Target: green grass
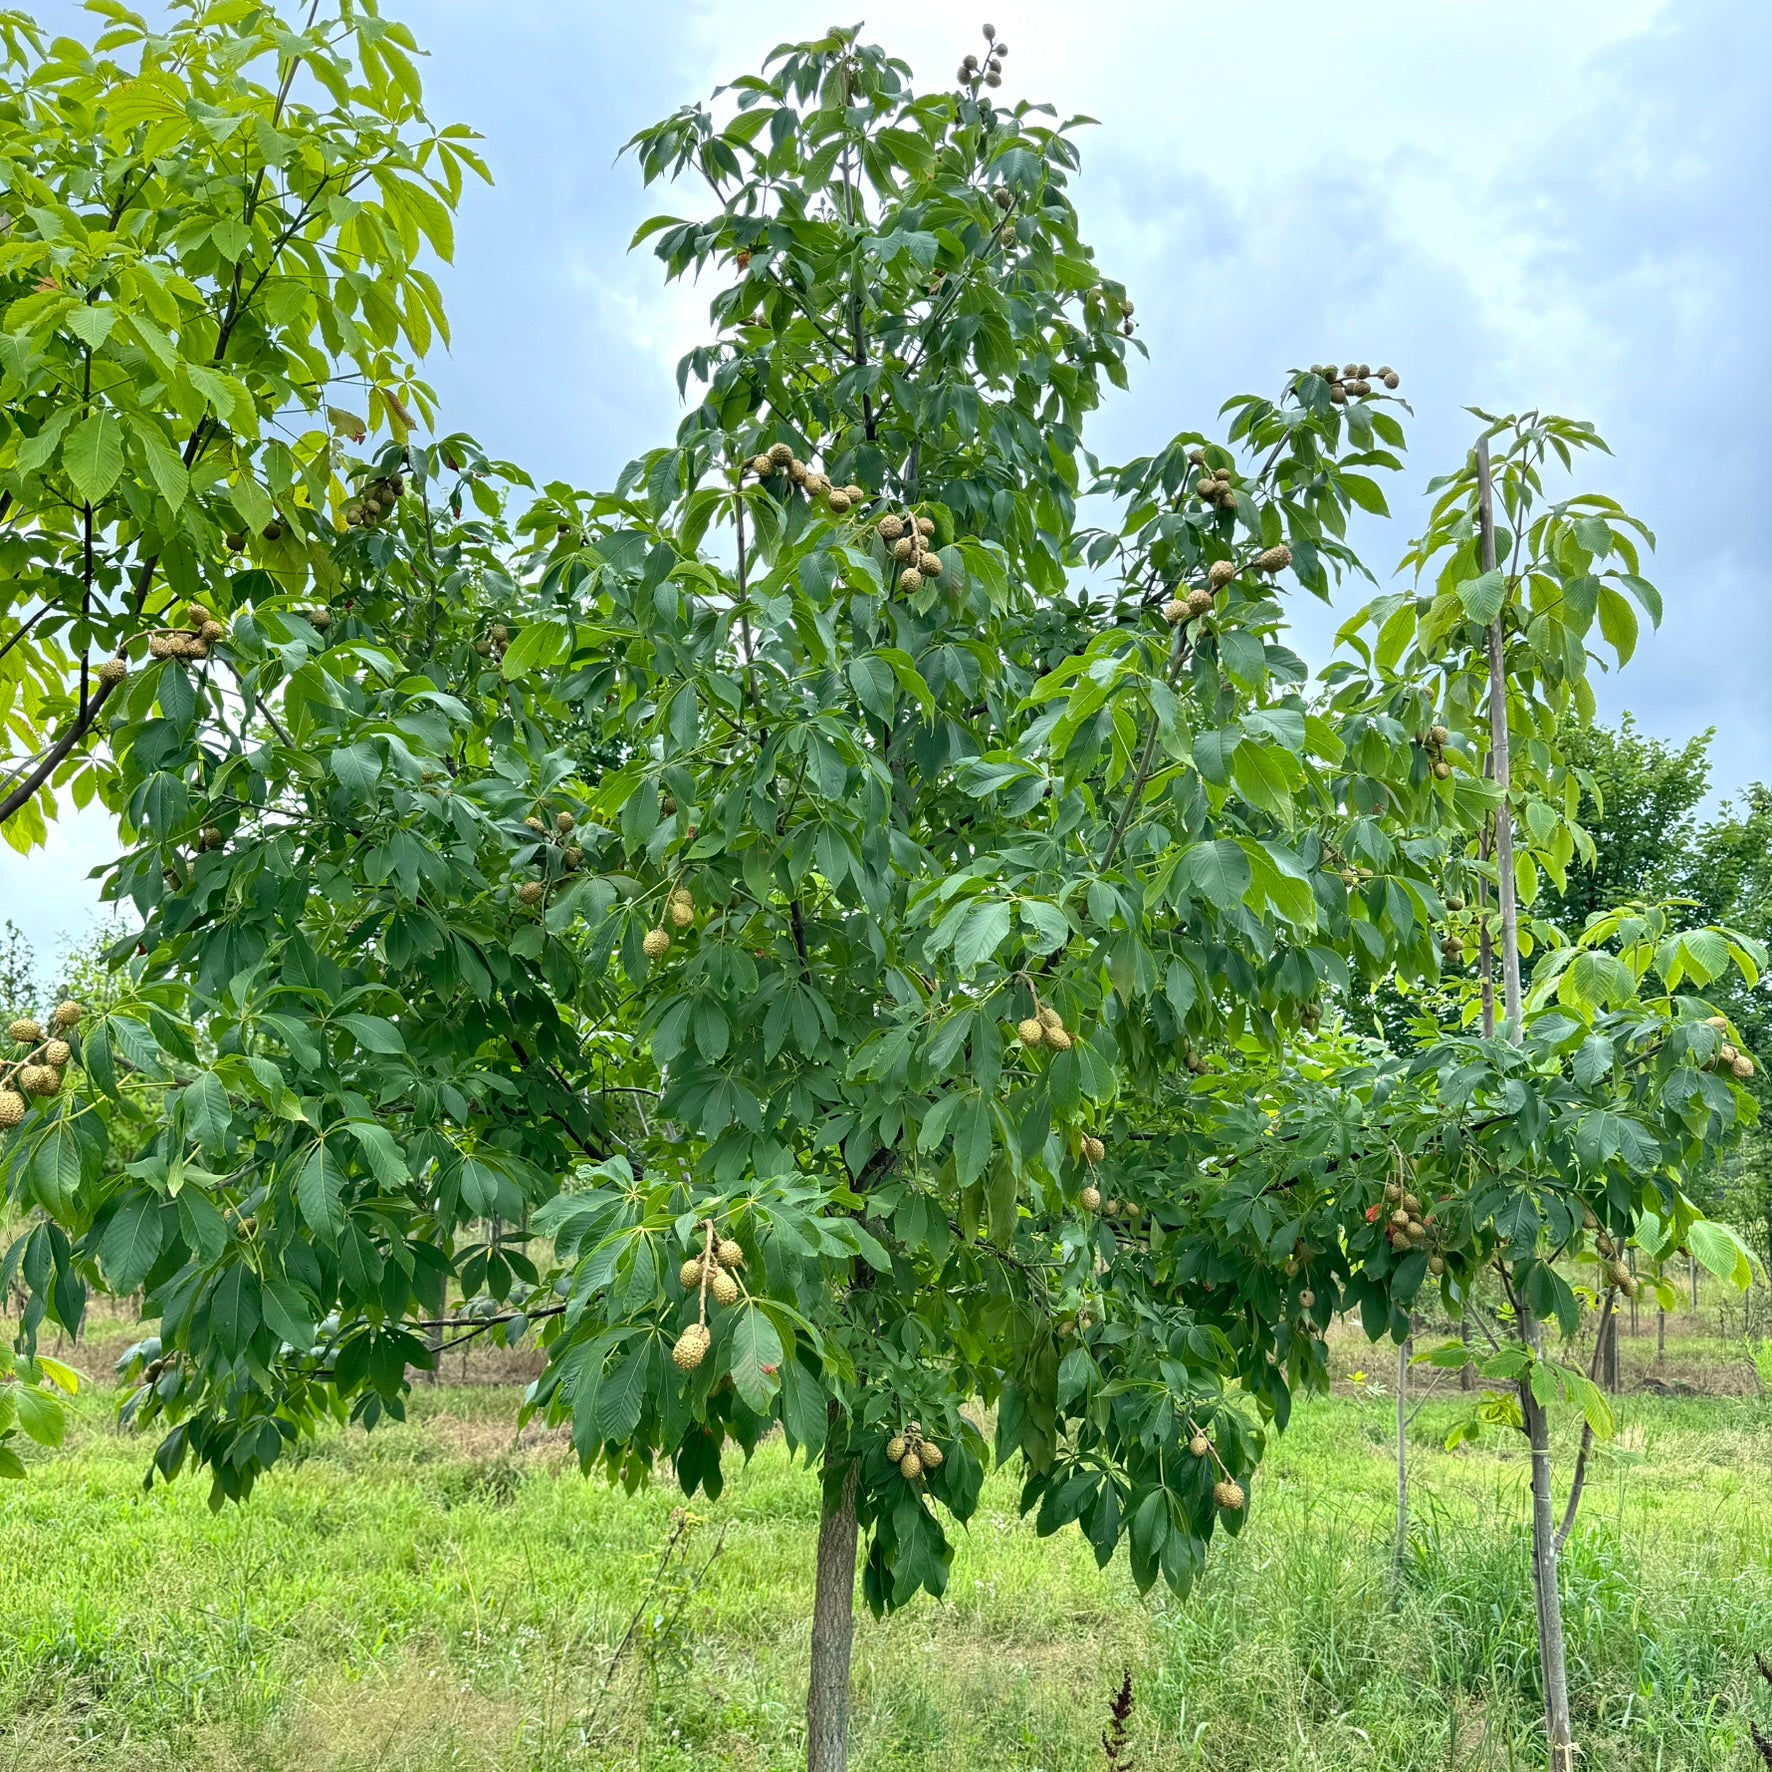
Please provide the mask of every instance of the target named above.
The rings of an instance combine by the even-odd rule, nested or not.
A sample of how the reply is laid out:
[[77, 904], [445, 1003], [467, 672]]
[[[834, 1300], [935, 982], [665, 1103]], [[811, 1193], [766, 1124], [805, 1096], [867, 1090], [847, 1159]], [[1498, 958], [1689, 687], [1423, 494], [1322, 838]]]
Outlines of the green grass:
[[[0, 1496], [0, 1772], [181, 1767], [288, 1772], [794, 1767], [799, 1760], [815, 1486], [775, 1445], [730, 1471], [726, 1495], [691, 1532], [599, 1706], [604, 1667], [653, 1577], [680, 1495], [665, 1487], [630, 1496], [584, 1481], [557, 1439], [512, 1445], [512, 1391], [421, 1390], [409, 1425], [334, 1437], [263, 1485], [248, 1506], [212, 1516], [198, 1480], [142, 1495], [147, 1445], [115, 1436], [104, 1397], [87, 1399], [70, 1444]], [[1537, 1766], [1532, 1612], [1522, 1538], [1525, 1463], [1502, 1441], [1450, 1456], [1437, 1448], [1453, 1404], [1431, 1403], [1414, 1425], [1411, 1476], [1419, 1511], [1401, 1585], [1390, 1574], [1393, 1461], [1386, 1402], [1337, 1397], [1303, 1405], [1256, 1488], [1249, 1530], [1215, 1549], [1207, 1579], [1189, 1600], [1136, 1597], [1121, 1560], [1102, 1575], [1074, 1531], [1043, 1541], [1013, 1515], [1013, 1476], [995, 1475], [956, 1559], [948, 1598], [856, 1632], [856, 1763], [1081, 1772], [1102, 1763], [1097, 1739], [1123, 1666], [1135, 1676], [1134, 1766], [1231, 1772]], [[1573, 1681], [1585, 1765], [1665, 1771], [1743, 1766], [1746, 1715], [1772, 1711], [1772, 1694], [1751, 1685], [1750, 1649], [1772, 1650], [1772, 1404], [1758, 1399], [1637, 1399], [1622, 1403], [1619, 1450], [1599, 1465], [1564, 1569]]]

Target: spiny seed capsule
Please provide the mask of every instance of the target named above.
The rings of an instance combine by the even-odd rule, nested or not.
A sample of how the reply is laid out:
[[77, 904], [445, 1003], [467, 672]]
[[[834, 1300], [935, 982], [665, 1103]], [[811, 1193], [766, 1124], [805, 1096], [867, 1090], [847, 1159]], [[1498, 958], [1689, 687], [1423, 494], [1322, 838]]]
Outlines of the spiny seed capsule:
[[7, 1030], [10, 1038], [18, 1044], [33, 1046], [39, 1043], [43, 1037], [43, 1029], [33, 1018], [19, 1018], [10, 1023]]
[[1190, 1437], [1188, 1444], [1188, 1449], [1195, 1458], [1205, 1457], [1210, 1451], [1210, 1442], [1204, 1434], [1197, 1432]]
[[908, 536], [902, 536], [894, 543], [892, 551], [894, 560], [901, 563], [912, 560], [919, 552], [915, 538]]
[[1216, 1506], [1227, 1511], [1241, 1511], [1245, 1504], [1245, 1493], [1240, 1485], [1232, 1481], [1222, 1480], [1213, 1485], [1213, 1499]]
[[57, 1094], [61, 1086], [61, 1075], [53, 1066], [45, 1064], [24, 1066], [18, 1074], [17, 1080], [27, 1092], [42, 1096]]
[[915, 566], [906, 568], [899, 576], [898, 583], [900, 590], [906, 594], [914, 593], [920, 589], [924, 581], [923, 576]]
[[672, 1357], [675, 1364], [684, 1371], [692, 1371], [702, 1363], [711, 1344], [711, 1333], [699, 1323], [692, 1323], [683, 1330], [674, 1347]]
[[918, 533], [925, 537], [933, 536], [936, 528], [934, 520], [926, 516], [921, 516], [916, 519], [916, 528]]
[[922, 1461], [915, 1451], [907, 1450], [899, 1461], [900, 1474], [908, 1481], [914, 1481], [921, 1477], [923, 1466]]
[[1049, 1005], [1041, 1005], [1037, 1010], [1037, 1017], [1044, 1029], [1051, 1030], [1062, 1030], [1065, 1025], [1061, 1014], [1054, 1008]]
[[562, 835], [568, 834], [575, 828], [576, 820], [571, 812], [559, 812], [555, 818], [555, 827], [557, 832]]
[[679, 1272], [680, 1283], [685, 1289], [698, 1288], [701, 1280], [702, 1266], [700, 1258], [690, 1258], [681, 1265]]
[[719, 1240], [716, 1249], [716, 1259], [723, 1268], [734, 1269], [743, 1265], [745, 1258], [743, 1249], [736, 1240], [728, 1238]]
[[840, 489], [833, 489], [829, 496], [829, 509], [835, 515], [842, 515], [847, 513], [850, 505], [848, 494]]
[[770, 461], [776, 467], [790, 466], [794, 459], [792, 447], [784, 442], [777, 442], [771, 446], [767, 453]]
[[113, 657], [104, 661], [99, 667], [97, 673], [99, 682], [106, 687], [114, 687], [126, 678], [128, 671], [127, 661], [121, 657]]
[[774, 463], [769, 453], [761, 453], [751, 458], [749, 465], [752, 472], [759, 478], [768, 478], [774, 470]]
[[939, 556], [931, 552], [923, 552], [918, 558], [918, 568], [925, 579], [939, 580], [943, 572], [943, 564]]
[[545, 834], [547, 828], [544, 822], [540, 817], [532, 815], [524, 820], [526, 828], [537, 834]]
[[1437, 1277], [1445, 1273], [1447, 1264], [1444, 1257], [1438, 1254], [1430, 1256], [1428, 1264], [1430, 1272]]
[[1279, 544], [1260, 553], [1254, 562], [1258, 570], [1269, 573], [1276, 573], [1289, 567], [1292, 562], [1291, 550], [1284, 544]]
[[851, 482], [842, 488], [852, 507], [860, 504], [866, 500], [868, 495], [865, 488], [858, 484]]
[[1756, 1069], [1754, 1061], [1748, 1054], [1738, 1052], [1729, 1067], [1732, 1075], [1736, 1080], [1745, 1082], [1753, 1077]]
[[1203, 588], [1197, 588], [1189, 593], [1185, 603], [1185, 609], [1188, 619], [1194, 619], [1210, 611], [1214, 603], [1213, 592]]
[[155, 633], [149, 639], [149, 654], [152, 659], [160, 660], [172, 657], [172, 641], [170, 636], [163, 633]]
[[72, 1051], [70, 1044], [65, 1040], [58, 1038], [52, 1038], [44, 1046], [44, 1056], [48, 1064], [59, 1069], [64, 1067], [71, 1061]]
[[905, 534], [905, 525], [903, 519], [893, 513], [880, 518], [877, 528], [877, 532], [883, 541], [890, 543], [898, 540]]
[[1306, 1288], [1300, 1291], [1298, 1300], [1301, 1309], [1308, 1311], [1315, 1307], [1316, 1298], [1313, 1290]]
[[71, 999], [60, 1002], [53, 1013], [52, 1024], [55, 1029], [62, 1030], [75, 1026], [80, 1022], [84, 1014], [83, 1004]]
[[518, 889], [517, 896], [522, 903], [529, 906], [539, 903], [544, 893], [544, 885], [538, 881], [525, 881]]
[[1222, 588], [1236, 577], [1237, 567], [1231, 561], [1216, 561], [1211, 564], [1208, 571], [1208, 585], [1211, 590], [1216, 591]]
[[695, 911], [692, 903], [676, 900], [670, 906], [670, 918], [675, 927], [682, 929], [689, 927], [694, 921]]
[[929, 1441], [923, 1441], [920, 1448], [920, 1456], [925, 1470], [938, 1470], [945, 1461], [945, 1456], [940, 1447]]
[[1080, 1190], [1078, 1198], [1079, 1204], [1085, 1211], [1094, 1212], [1100, 1209], [1102, 1202], [1100, 1190], [1090, 1183]]
[[896, 1435], [888, 1440], [886, 1447], [886, 1455], [890, 1462], [896, 1465], [905, 1455], [908, 1449], [906, 1438], [902, 1435]]
[[1062, 1027], [1047, 1026], [1045, 1037], [1046, 1044], [1054, 1050], [1061, 1053], [1071, 1049], [1073, 1042], [1071, 1034]]
[[1030, 1048], [1039, 1046], [1043, 1043], [1046, 1031], [1043, 1023], [1036, 1017], [1029, 1017], [1019, 1021], [1017, 1025], [1017, 1035], [1022, 1045]]
[[739, 1296], [738, 1285], [733, 1276], [722, 1269], [714, 1273], [710, 1282], [710, 1292], [718, 1304], [728, 1307], [736, 1303]]
[[577, 845], [567, 846], [564, 852], [563, 858], [567, 871], [576, 871], [582, 864], [585, 852], [582, 847]]
[[19, 1125], [24, 1119], [27, 1109], [27, 1102], [23, 1096], [12, 1090], [0, 1090], [0, 1129], [10, 1129]]
[[665, 929], [658, 927], [648, 931], [643, 938], [642, 951], [649, 960], [661, 959], [669, 950], [671, 945], [671, 937]]
[[1161, 613], [1165, 621], [1172, 627], [1180, 624], [1188, 618], [1188, 607], [1185, 601], [1171, 598], [1163, 604]]
[[1098, 1164], [1104, 1160], [1106, 1153], [1106, 1147], [1104, 1141], [1093, 1135], [1085, 1135], [1081, 1141], [1083, 1155], [1090, 1164]]
[[1627, 1264], [1621, 1260], [1615, 1259], [1607, 1264], [1606, 1273], [1612, 1284], [1622, 1289], [1628, 1286], [1634, 1278]]
[[1436, 759], [1431, 766], [1431, 772], [1436, 780], [1444, 780], [1449, 779], [1452, 773], [1452, 766], [1443, 759]]
[[1394, 391], [1400, 386], [1400, 376], [1393, 370], [1382, 371], [1379, 378], [1387, 389]]

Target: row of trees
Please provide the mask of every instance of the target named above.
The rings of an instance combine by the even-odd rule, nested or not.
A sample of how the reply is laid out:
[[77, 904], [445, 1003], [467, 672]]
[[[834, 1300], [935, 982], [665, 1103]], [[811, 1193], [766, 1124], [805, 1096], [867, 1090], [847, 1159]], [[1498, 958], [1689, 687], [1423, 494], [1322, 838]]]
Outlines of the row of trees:
[[[550, 1356], [527, 1407], [569, 1424], [586, 1470], [718, 1494], [724, 1453], [780, 1428], [823, 1485], [807, 1732], [813, 1772], [844, 1765], [855, 1567], [877, 1611], [940, 1591], [990, 1458], [1020, 1464], [1023, 1509], [1185, 1592], [1217, 1532], [1241, 1530], [1269, 1436], [1326, 1369], [1322, 1331], [1341, 1310], [1400, 1340], [1424, 1288], [1463, 1312], [1481, 1274], [1502, 1280], [1489, 1416], [1530, 1436], [1550, 1751], [1569, 1764], [1545, 1412], [1566, 1397], [1604, 1427], [1604, 1401], [1544, 1340], [1623, 1287], [1615, 1250], [1685, 1246], [1734, 1275], [1746, 1258], [1692, 1195], [1756, 1112], [1721, 993], [1765, 963], [1752, 936], [1644, 903], [1562, 932], [1538, 897], [1593, 854], [1567, 731], [1591, 712], [1591, 658], [1625, 659], [1659, 606], [1628, 514], [1561, 481], [1593, 431], [1543, 414], [1488, 420], [1407, 554], [1416, 580], [1351, 620], [1340, 660], [1318, 681], [1285, 642], [1285, 601], [1366, 573], [1345, 539], [1353, 508], [1384, 516], [1407, 413], [1384, 366], [1311, 364], [1120, 468], [1095, 463], [1083, 427], [1140, 347], [1126, 290], [1097, 267], [1070, 196], [1074, 131], [1038, 105], [999, 106], [978, 62], [942, 90], [846, 29], [798, 46], [630, 143], [645, 176], [700, 190], [702, 211], [642, 228], [668, 272], [713, 284], [712, 335], [681, 368], [700, 391], [674, 440], [639, 455], [606, 494], [532, 481], [460, 436], [419, 440], [426, 395], [406, 364], [444, 325], [420, 246], [442, 253], [471, 145], [426, 121], [402, 28], [321, 5], [303, 28], [258, 7], [197, 9], [157, 35], [115, 9], [94, 52], [10, 28], [11, 189], [0, 494], [10, 501], [6, 720], [21, 745], [0, 828], [30, 844], [61, 787], [112, 810], [124, 848], [105, 889], [137, 925], [110, 953], [122, 987], [80, 1021], [65, 1082], [29, 1098], [1, 1150], [9, 1199], [32, 1216], [5, 1263], [27, 1289], [22, 1374], [43, 1321], [77, 1328], [90, 1287], [144, 1293], [159, 1333], [141, 1347], [127, 1417], [160, 1433], [154, 1470], [207, 1469], [219, 1506], [324, 1423], [394, 1416], [439, 1337], [536, 1332]], [[1372, 1040], [1342, 1010], [1382, 991], [1402, 1007], [1393, 1038]], [[995, 1407], [994, 1449], [963, 1406]]]

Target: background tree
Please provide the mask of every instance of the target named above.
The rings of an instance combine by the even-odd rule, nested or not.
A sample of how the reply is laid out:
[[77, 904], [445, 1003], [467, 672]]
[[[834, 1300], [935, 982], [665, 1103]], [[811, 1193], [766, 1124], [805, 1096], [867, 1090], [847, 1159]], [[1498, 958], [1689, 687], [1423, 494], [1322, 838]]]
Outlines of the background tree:
[[[41, 841], [53, 786], [123, 812], [110, 763], [90, 742], [127, 668], [193, 597], [229, 605], [239, 569], [250, 564], [283, 590], [332, 585], [331, 530], [341, 512], [363, 513], [339, 473], [341, 444], [384, 422], [401, 438], [430, 402], [402, 353], [422, 354], [446, 330], [436, 284], [419, 259], [452, 252], [450, 216], [466, 172], [482, 170], [463, 128], [433, 129], [421, 109], [410, 32], [366, 9], [314, 5], [297, 25], [267, 7], [176, 7], [163, 27], [109, 4], [95, 46], [45, 34], [18, 12], [0, 22], [0, 203], [7, 215], [0, 257], [5, 343], [0, 360], [0, 723], [14, 754], [0, 762], [0, 831], [19, 850]], [[216, 637], [198, 631], [173, 642], [200, 658]]]

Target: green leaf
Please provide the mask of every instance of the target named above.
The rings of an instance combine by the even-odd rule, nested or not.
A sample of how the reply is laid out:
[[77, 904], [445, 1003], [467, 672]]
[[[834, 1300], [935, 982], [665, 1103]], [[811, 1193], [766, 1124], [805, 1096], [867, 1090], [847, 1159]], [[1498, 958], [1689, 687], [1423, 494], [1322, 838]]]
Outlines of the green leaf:
[[505, 680], [512, 681], [535, 670], [556, 666], [564, 662], [570, 653], [570, 632], [566, 622], [556, 619], [548, 619], [528, 623], [516, 636], [505, 653], [500, 671]]
[[108, 1283], [115, 1293], [124, 1296], [140, 1288], [163, 1247], [164, 1224], [159, 1197], [146, 1191], [125, 1198], [106, 1229], [99, 1247], [99, 1257]]
[[1458, 598], [1468, 618], [1484, 626], [1494, 621], [1501, 611], [1505, 594], [1505, 581], [1500, 570], [1493, 570], [1460, 582], [1456, 587]]
[[91, 505], [99, 504], [116, 484], [123, 466], [122, 429], [113, 414], [100, 411], [91, 415], [69, 432], [62, 450], [62, 466], [80, 499]]
[[57, 1447], [64, 1441], [66, 1427], [66, 1411], [57, 1399], [34, 1386], [20, 1385], [15, 1390], [19, 1425], [33, 1441], [46, 1447]]
[[747, 1300], [738, 1307], [732, 1342], [731, 1373], [739, 1396], [755, 1414], [769, 1415], [779, 1386], [779, 1371], [783, 1358], [783, 1349], [779, 1334], [767, 1315], [755, 1302]]
[[1195, 845], [1188, 850], [1178, 871], [1178, 881], [1221, 910], [1229, 910], [1240, 905], [1253, 880], [1249, 858], [1235, 841], [1227, 838]]
[[954, 959], [956, 967], [962, 975], [969, 974], [993, 953], [1010, 932], [1012, 916], [1010, 903], [1003, 901], [990, 901], [974, 905], [961, 925], [954, 942]]
[[185, 1130], [205, 1151], [219, 1151], [225, 1146], [232, 1124], [232, 1115], [226, 1090], [214, 1071], [200, 1074], [180, 1095], [180, 1108]]
[[1753, 1265], [1747, 1247], [1733, 1227], [1715, 1220], [1699, 1219], [1687, 1229], [1686, 1244], [1691, 1253], [1710, 1273], [1744, 1291], [1753, 1283]]
[[302, 1216], [312, 1230], [330, 1240], [335, 1240], [343, 1228], [345, 1220], [343, 1201], [344, 1177], [327, 1144], [322, 1139], [314, 1145], [298, 1177], [296, 1191]]
[[354, 1119], [346, 1122], [346, 1127], [360, 1147], [378, 1183], [385, 1188], [395, 1189], [410, 1179], [407, 1163], [393, 1134], [377, 1122]]

